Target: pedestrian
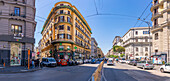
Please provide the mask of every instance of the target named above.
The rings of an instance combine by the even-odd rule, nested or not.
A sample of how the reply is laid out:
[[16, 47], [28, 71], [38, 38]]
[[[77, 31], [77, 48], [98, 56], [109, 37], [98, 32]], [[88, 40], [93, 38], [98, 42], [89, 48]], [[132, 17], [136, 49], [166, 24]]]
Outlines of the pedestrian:
[[32, 68], [34, 68], [35, 62], [34, 64], [34, 60], [32, 60]]

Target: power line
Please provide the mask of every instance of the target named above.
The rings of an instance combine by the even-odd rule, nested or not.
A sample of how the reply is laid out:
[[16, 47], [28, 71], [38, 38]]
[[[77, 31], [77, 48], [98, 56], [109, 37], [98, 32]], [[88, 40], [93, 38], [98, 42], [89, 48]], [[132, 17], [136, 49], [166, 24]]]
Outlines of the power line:
[[139, 17], [129, 15], [121, 14], [117, 14], [105, 13], [101, 13], [97, 14], [93, 14], [86, 17], [90, 17], [102, 15], [110, 15], [121, 16], [133, 18], [137, 18]]
[[[150, 13], [142, 20], [146, 20], [149, 16], [151, 13]], [[143, 23], [142, 21], [140, 25], [138, 26], [140, 27], [142, 23], [143, 25]]]
[[[149, 7], [152, 3], [152, 1], [151, 1], [144, 10], [139, 18], [140, 19], [143, 15], [145, 12]], [[139, 21], [138, 19], [134, 26], [135, 27]]]
[[98, 9], [97, 8], [96, 1], [94, 0], [94, 2], [97, 14], [98, 14]]

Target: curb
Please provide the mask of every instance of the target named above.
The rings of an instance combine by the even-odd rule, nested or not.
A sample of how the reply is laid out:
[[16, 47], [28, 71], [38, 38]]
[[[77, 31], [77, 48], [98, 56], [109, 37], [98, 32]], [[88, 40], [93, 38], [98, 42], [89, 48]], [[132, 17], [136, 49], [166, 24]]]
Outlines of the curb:
[[35, 72], [35, 71], [42, 70], [40, 67], [39, 69], [27, 70], [21, 70], [17, 72], [13, 71], [9, 72], [0, 72], [0, 74], [9, 74], [22, 73]]

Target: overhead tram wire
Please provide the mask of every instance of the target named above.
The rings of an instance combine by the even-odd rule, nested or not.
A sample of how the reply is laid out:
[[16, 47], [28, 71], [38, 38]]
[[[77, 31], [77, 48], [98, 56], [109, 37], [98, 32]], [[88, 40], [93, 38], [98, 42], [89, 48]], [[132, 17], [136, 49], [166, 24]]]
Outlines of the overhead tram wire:
[[99, 16], [106, 15], [104, 16], [108, 15], [112, 15], [115, 16], [113, 15], [118, 16], [122, 16], [132, 18], [139, 18], [135, 16], [133, 16], [122, 14], [117, 14], [105, 13], [99, 13], [97, 14], [93, 14], [85, 17], [89, 18], [87, 17]]
[[94, 0], [95, 8], [96, 8], [96, 12], [98, 15], [98, 9], [97, 8], [96, 1]]
[[[150, 13], [142, 20], [146, 20], [149, 16], [151, 13]], [[141, 24], [140, 23], [139, 28], [143, 23], [142, 21]]]
[[[149, 7], [152, 3], [152, 0], [147, 6], [143, 12], [142, 13], [140, 17], [139, 16], [139, 20], [143, 15], [145, 12]], [[134, 26], [135, 27], [139, 21], [138, 19]]]

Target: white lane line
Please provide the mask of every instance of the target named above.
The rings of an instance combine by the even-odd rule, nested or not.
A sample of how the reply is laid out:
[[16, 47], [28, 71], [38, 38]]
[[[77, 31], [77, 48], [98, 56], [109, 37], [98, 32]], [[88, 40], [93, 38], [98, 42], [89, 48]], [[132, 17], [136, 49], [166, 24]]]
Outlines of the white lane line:
[[104, 66], [103, 64], [102, 75], [104, 79], [104, 81], [107, 81], [104, 74]]

